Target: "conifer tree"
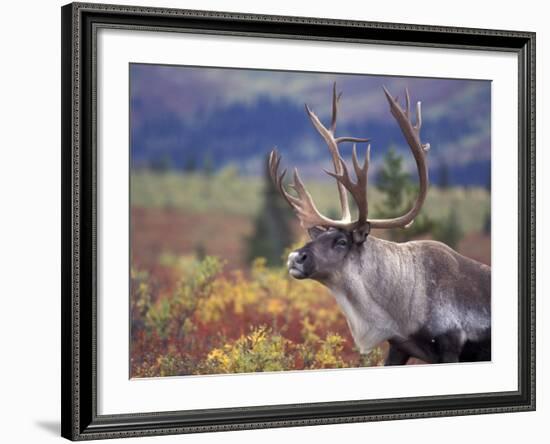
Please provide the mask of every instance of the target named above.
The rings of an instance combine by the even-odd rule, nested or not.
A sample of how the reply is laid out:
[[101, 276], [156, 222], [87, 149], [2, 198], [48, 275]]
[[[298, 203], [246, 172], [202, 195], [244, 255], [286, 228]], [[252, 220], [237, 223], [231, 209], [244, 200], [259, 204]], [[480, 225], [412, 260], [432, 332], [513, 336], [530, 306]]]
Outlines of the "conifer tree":
[[450, 186], [450, 173], [449, 168], [446, 162], [442, 161], [439, 167], [439, 171], [438, 184], [441, 189], [448, 189]]
[[[376, 205], [374, 209], [376, 214], [374, 218], [393, 218], [402, 214], [411, 207], [413, 201], [416, 197], [418, 191], [418, 187], [414, 185], [409, 174], [404, 170], [402, 165], [403, 159], [396, 151], [394, 147], [390, 147], [384, 158], [383, 166], [377, 177], [377, 188], [383, 193], [384, 197], [380, 205]], [[414, 237], [430, 232], [434, 229], [434, 221], [425, 214], [422, 211], [416, 218], [412, 226], [406, 229], [399, 229], [389, 230], [389, 238], [395, 241], [407, 241]]]
[[253, 234], [246, 239], [247, 245], [247, 259], [250, 262], [259, 257], [264, 257], [269, 265], [280, 265], [283, 252], [292, 242], [292, 222], [294, 218], [292, 211], [279, 193], [272, 181], [270, 176], [268, 167], [266, 161], [264, 176], [263, 200], [261, 208], [254, 221], [254, 227]]
[[458, 215], [456, 210], [456, 206], [452, 205], [448, 217], [441, 222], [437, 224], [436, 229], [434, 233], [434, 237], [438, 240], [446, 244], [452, 248], [456, 249], [460, 240], [463, 236], [463, 233], [458, 221]]

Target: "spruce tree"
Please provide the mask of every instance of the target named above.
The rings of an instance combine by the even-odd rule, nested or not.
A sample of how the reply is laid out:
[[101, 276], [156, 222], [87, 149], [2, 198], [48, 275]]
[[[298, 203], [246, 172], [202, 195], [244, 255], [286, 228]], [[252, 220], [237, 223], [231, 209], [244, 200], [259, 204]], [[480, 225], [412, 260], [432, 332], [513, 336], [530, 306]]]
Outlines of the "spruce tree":
[[281, 258], [284, 251], [292, 242], [292, 230], [291, 225], [294, 218], [292, 211], [279, 193], [272, 181], [269, 172], [268, 166], [266, 161], [264, 176], [264, 181], [262, 205], [254, 221], [254, 227], [252, 235], [246, 239], [247, 243], [247, 260], [250, 262], [259, 257], [264, 257], [268, 265], [273, 266], [281, 264]]
[[[393, 218], [401, 215], [410, 208], [418, 192], [418, 187], [414, 185], [409, 174], [403, 169], [403, 159], [396, 151], [393, 146], [390, 148], [384, 157], [384, 163], [377, 177], [377, 188], [383, 193], [384, 197], [380, 205], [375, 206], [375, 218]], [[412, 226], [406, 229], [399, 229], [389, 230], [389, 238], [395, 241], [407, 241], [414, 237], [430, 232], [434, 229], [434, 221], [425, 214], [422, 211], [416, 218]]]
[[163, 174], [172, 170], [172, 160], [168, 154], [163, 154], [154, 159], [150, 163], [150, 169], [155, 173], [159, 174]]
[[189, 154], [186, 158], [183, 168], [184, 172], [187, 173], [192, 173], [196, 172], [197, 168], [197, 164], [195, 155], [193, 154]]
[[484, 234], [489, 235], [491, 234], [491, 213], [490, 208], [489, 208], [486, 213], [483, 224], [482, 230]]
[[460, 240], [461, 240], [463, 236], [463, 232], [459, 224], [458, 219], [458, 215], [456, 210], [456, 206], [453, 205], [446, 219], [439, 223], [437, 225], [434, 235], [436, 239], [446, 244], [452, 248], [456, 249]]
[[211, 151], [207, 151], [204, 156], [203, 161], [203, 163], [202, 172], [205, 177], [209, 177], [213, 175], [215, 168], [215, 164], [213, 156]]
[[403, 206], [403, 202], [404, 196], [407, 190], [411, 185], [411, 181], [407, 172], [403, 171], [402, 162], [402, 157], [397, 154], [393, 146], [391, 146], [384, 158], [384, 163], [382, 168], [378, 175], [377, 182], [378, 189], [384, 194], [384, 199], [381, 207], [378, 208], [379, 217], [395, 217], [399, 211]]
[[439, 182], [439, 187], [442, 189], [448, 189], [450, 186], [450, 173], [449, 168], [446, 162], [442, 161], [439, 167]]

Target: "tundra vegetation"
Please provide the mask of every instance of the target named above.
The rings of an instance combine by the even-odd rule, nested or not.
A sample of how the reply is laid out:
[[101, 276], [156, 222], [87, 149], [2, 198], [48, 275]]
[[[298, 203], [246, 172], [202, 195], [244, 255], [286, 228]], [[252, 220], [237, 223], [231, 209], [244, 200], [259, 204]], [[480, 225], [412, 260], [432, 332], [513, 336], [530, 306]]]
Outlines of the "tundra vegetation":
[[[205, 171], [190, 167], [183, 172], [162, 168], [155, 170], [134, 170], [131, 177], [131, 349], [130, 364], [132, 377], [147, 377], [374, 366], [383, 364], [385, 344], [363, 356], [356, 349], [344, 316], [327, 289], [313, 280], [296, 281], [289, 277], [285, 263], [288, 252], [303, 244], [306, 236], [293, 217], [283, 217], [274, 227], [261, 218], [274, 204], [280, 212], [281, 205], [266, 178], [240, 176], [235, 168], [229, 166], [219, 171]], [[467, 188], [435, 185], [431, 188], [414, 230], [376, 230], [377, 237], [403, 241], [413, 238], [435, 238], [451, 244], [458, 252], [490, 265], [490, 192], [483, 188]], [[411, 178], [404, 171], [400, 156], [393, 151], [385, 157], [377, 181], [378, 187], [369, 187], [369, 201], [374, 215], [385, 217], [408, 206], [415, 191]], [[320, 210], [328, 214], [335, 211], [336, 192], [333, 181], [308, 179], [308, 187]], [[267, 236], [279, 244], [259, 245], [258, 240]]]

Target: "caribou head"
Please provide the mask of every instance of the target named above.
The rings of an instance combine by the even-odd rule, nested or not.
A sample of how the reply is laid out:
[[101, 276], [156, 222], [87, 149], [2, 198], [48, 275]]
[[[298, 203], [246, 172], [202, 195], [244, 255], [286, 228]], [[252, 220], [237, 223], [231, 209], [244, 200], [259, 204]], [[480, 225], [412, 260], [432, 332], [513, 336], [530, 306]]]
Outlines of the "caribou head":
[[[431, 145], [421, 143], [420, 132], [422, 123], [421, 102], [416, 103], [416, 125], [412, 124], [410, 117], [410, 99], [408, 90], [405, 90], [406, 106], [404, 110], [385, 88], [384, 92], [390, 106], [390, 111], [397, 121], [414, 156], [418, 170], [420, 187], [415, 203], [407, 213], [399, 217], [390, 219], [368, 219], [367, 185], [370, 156], [370, 143], [366, 149], [363, 163], [358, 160], [356, 144], [361, 142], [368, 143], [369, 138], [341, 137], [335, 136], [338, 107], [341, 96], [337, 91], [334, 83], [332, 99], [332, 116], [330, 128], [325, 127], [315, 113], [306, 104], [306, 111], [313, 125], [325, 141], [331, 154], [334, 171], [324, 171], [336, 180], [342, 215], [341, 219], [334, 220], [325, 216], [319, 212], [310, 194], [305, 187], [296, 168], [293, 175], [293, 183], [289, 185], [297, 194], [292, 196], [285, 188], [282, 182], [287, 172], [278, 173], [281, 157], [275, 149], [270, 153], [269, 164], [271, 176], [279, 191], [298, 216], [302, 227], [308, 231], [312, 241], [302, 248], [290, 254], [288, 264], [290, 274], [297, 279], [322, 277], [336, 269], [335, 265], [341, 263], [349, 253], [363, 244], [372, 228], [406, 228], [411, 225], [419, 212], [426, 197], [428, 186], [428, 174], [426, 162], [426, 153]], [[339, 145], [344, 142], [353, 142], [352, 158], [355, 180], [351, 178], [345, 162], [339, 153]], [[357, 219], [352, 221], [348, 199], [348, 191], [358, 208]]]

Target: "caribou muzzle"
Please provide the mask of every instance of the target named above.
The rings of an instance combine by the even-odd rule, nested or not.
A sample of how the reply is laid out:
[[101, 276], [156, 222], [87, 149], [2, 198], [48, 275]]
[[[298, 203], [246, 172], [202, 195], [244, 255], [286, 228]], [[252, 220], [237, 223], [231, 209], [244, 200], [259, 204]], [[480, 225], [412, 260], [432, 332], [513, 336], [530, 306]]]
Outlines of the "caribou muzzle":
[[288, 255], [287, 265], [290, 275], [296, 279], [305, 279], [309, 277], [313, 274], [314, 270], [314, 266], [313, 255], [309, 252], [307, 248], [302, 248], [292, 252]]

